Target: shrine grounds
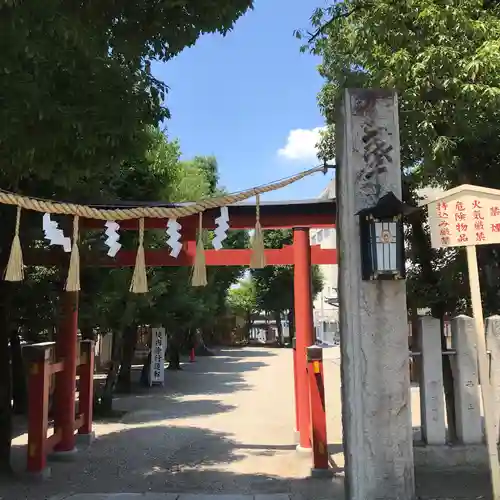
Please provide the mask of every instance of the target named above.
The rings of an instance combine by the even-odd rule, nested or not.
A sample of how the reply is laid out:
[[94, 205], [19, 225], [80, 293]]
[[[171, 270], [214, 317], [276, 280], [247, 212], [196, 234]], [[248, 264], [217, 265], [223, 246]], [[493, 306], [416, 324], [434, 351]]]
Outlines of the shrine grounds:
[[[112, 498], [116, 500], [141, 498], [145, 500], [204, 499], [200, 494], [220, 495], [227, 500], [251, 499], [260, 500], [327, 500], [343, 498], [343, 467], [340, 388], [340, 355], [338, 347], [325, 349], [325, 376], [331, 461], [337, 473], [333, 480], [310, 479], [311, 457], [295, 451], [292, 358], [292, 349], [253, 348], [220, 350], [215, 357], [197, 358], [196, 363], [184, 363], [182, 372], [167, 371], [165, 387], [138, 389], [133, 395], [117, 396], [114, 407], [125, 412], [115, 419], [95, 422], [96, 439], [91, 447], [78, 453], [72, 461], [51, 463], [51, 478], [42, 482], [29, 479], [21, 474], [17, 480], [3, 481], [0, 485], [0, 500], [101, 500]], [[487, 470], [457, 469], [452, 471], [417, 470], [417, 493], [421, 499], [488, 499], [489, 484]], [[19, 434], [14, 441], [14, 465], [19, 472], [23, 469], [26, 453], [26, 434]], [[140, 497], [96, 496], [91, 494], [113, 494], [117, 493], [139, 493]], [[419, 415], [414, 415], [414, 425], [418, 424]], [[419, 397], [412, 393], [412, 399]]]

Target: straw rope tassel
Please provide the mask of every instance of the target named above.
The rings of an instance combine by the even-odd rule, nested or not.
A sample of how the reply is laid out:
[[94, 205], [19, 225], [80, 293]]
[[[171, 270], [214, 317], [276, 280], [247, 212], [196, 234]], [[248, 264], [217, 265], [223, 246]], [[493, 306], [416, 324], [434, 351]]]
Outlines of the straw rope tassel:
[[195, 257], [193, 270], [192, 281], [192, 286], [196, 287], [207, 286], [207, 277], [206, 266], [205, 251], [203, 241], [203, 212], [199, 212], [199, 227], [198, 231]]
[[65, 287], [65, 291], [72, 292], [80, 291], [80, 260], [78, 243], [79, 235], [79, 216], [75, 215], [73, 222], [73, 241], [71, 253], [70, 262], [67, 279]]
[[4, 280], [12, 282], [18, 282], [24, 280], [24, 269], [22, 251], [19, 234], [21, 209], [20, 207], [17, 208], [15, 230], [8, 262], [6, 267]]
[[254, 233], [252, 241], [252, 253], [250, 261], [250, 267], [254, 269], [263, 268], [266, 266], [266, 263], [264, 247], [263, 234], [260, 222], [260, 197], [258, 193], [256, 196], [256, 221]]
[[144, 218], [139, 218], [139, 240], [134, 271], [130, 288], [130, 292], [138, 294], [147, 293], [148, 291], [148, 287], [146, 269], [144, 247]]

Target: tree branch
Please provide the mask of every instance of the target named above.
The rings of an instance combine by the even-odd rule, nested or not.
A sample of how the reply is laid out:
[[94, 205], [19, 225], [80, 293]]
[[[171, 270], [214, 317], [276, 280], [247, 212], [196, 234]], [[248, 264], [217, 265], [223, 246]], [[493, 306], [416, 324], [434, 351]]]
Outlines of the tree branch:
[[315, 39], [319, 36], [331, 25], [336, 21], [343, 18], [347, 18], [357, 11], [361, 10], [367, 6], [367, 4], [360, 4], [345, 12], [336, 15], [322, 25], [313, 33], [308, 33], [309, 37], [308, 44], [312, 43]]

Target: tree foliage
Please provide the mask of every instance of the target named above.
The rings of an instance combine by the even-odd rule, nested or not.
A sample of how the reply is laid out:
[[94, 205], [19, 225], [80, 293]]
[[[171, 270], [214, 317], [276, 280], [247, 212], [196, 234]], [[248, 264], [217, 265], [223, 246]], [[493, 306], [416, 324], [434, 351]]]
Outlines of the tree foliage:
[[258, 312], [258, 308], [257, 299], [254, 280], [250, 279], [247, 279], [240, 281], [239, 286], [230, 289], [228, 293], [227, 300], [228, 306], [232, 313], [244, 319], [246, 324], [247, 333], [249, 333], [251, 326], [254, 314]]
[[[262, 269], [255, 269], [251, 271], [251, 275], [254, 282], [257, 305], [260, 311], [269, 311], [279, 316], [286, 311], [293, 311], [294, 307], [294, 279], [293, 266], [287, 265], [281, 266], [267, 266]], [[293, 236], [291, 230], [269, 230], [264, 233], [264, 243], [266, 248], [281, 248], [285, 245], [289, 245], [293, 243]], [[311, 272], [313, 298], [320, 292], [323, 286], [323, 280], [318, 266], [312, 266], [312, 274]]]
[[[354, 87], [395, 88], [399, 94], [402, 167], [405, 173], [405, 200], [411, 202], [418, 201], [419, 189], [430, 186], [448, 188], [464, 183], [500, 187], [499, 163], [500, 157], [500, 76], [497, 69], [500, 65], [500, 12], [498, 2], [439, 0], [412, 0], [396, 3], [390, 0], [345, 0], [317, 10], [312, 14], [312, 32], [297, 32], [297, 36], [305, 41], [308, 48], [323, 58], [319, 73], [326, 79], [319, 97], [319, 104], [329, 125], [328, 132], [322, 142], [324, 155], [334, 157], [332, 132], [338, 103], [344, 88]], [[464, 260], [460, 252], [435, 251], [431, 249], [424, 219], [416, 215], [409, 224], [408, 235], [413, 265], [409, 275], [410, 298], [414, 304], [432, 306], [440, 317], [444, 311], [458, 312], [464, 309]], [[486, 309], [496, 312], [500, 280], [498, 247], [490, 246], [480, 248], [480, 265], [484, 283]]]
[[70, 3], [59, 0], [48, 0], [42, 3], [32, 0], [13, 2], [3, 2], [0, 8], [1, 49], [3, 60], [0, 82], [0, 120], [4, 125], [0, 145], [2, 187], [20, 190], [25, 187], [37, 192], [37, 184], [30, 182], [34, 176], [56, 187], [78, 182], [99, 182], [100, 175], [107, 175], [109, 167], [118, 168], [120, 163], [144, 148], [144, 125], [155, 125], [169, 114], [163, 106], [167, 87], [150, 73], [150, 60], [167, 61], [185, 48], [194, 44], [201, 34], [214, 32], [227, 33], [236, 21], [252, 4], [252, 0], [225, 0], [166, 2], [151, 1], [137, 2], [114, 1]]
[[[225, 34], [252, 4], [252, 0], [222, 0], [169, 2], [106, 0], [102, 2], [75, 2], [22, 0], [2, 2], [0, 6], [0, 46], [2, 57], [0, 85], [0, 188], [34, 196], [88, 202], [171, 199], [208, 194], [205, 185], [212, 186], [213, 180], [197, 170], [180, 164], [178, 145], [166, 142], [155, 126], [170, 115], [164, 105], [167, 86], [152, 76], [150, 69], [152, 60], [167, 61], [185, 48], [194, 44], [201, 34], [217, 32]], [[36, 338], [38, 334], [51, 335], [57, 328], [58, 295], [65, 277], [60, 269], [31, 268], [22, 288], [0, 281], [0, 412], [0, 472], [9, 470], [11, 423], [11, 366], [9, 338], [18, 339], [18, 325], [27, 337]], [[151, 272], [152, 293], [146, 298], [133, 298], [122, 291], [128, 289], [130, 270], [105, 270], [83, 269], [81, 278], [87, 291], [82, 294], [82, 326], [89, 329], [98, 322], [105, 328], [125, 328], [132, 321], [142, 321], [144, 317], [140, 312], [152, 307], [164, 307], [169, 297], [178, 298], [175, 282], [187, 282], [187, 271], [162, 270]], [[38, 214], [23, 214], [21, 235], [24, 250], [44, 246]], [[0, 273], [5, 269], [16, 218], [9, 207], [0, 207], [0, 217], [6, 221], [0, 234]], [[82, 238], [81, 247], [102, 245], [101, 235], [89, 234]], [[216, 271], [211, 271], [211, 293], [223, 293]], [[148, 234], [148, 244], [160, 243], [162, 235]], [[122, 235], [126, 246], [135, 243], [132, 235]], [[60, 219], [61, 226], [67, 230], [70, 222]], [[226, 283], [231, 281], [233, 274], [223, 274]], [[32, 308], [33, 296], [42, 303]], [[203, 304], [222, 302], [206, 298]], [[195, 178], [197, 190], [192, 189]]]
[[[316, 10], [311, 18], [313, 29], [311, 33], [297, 32], [299, 38], [306, 38], [307, 46], [323, 59], [319, 72], [326, 80], [319, 97], [320, 106], [329, 126], [320, 151], [328, 157], [333, 157], [333, 127], [337, 108], [343, 89], [351, 87], [393, 88], [398, 91], [402, 165], [404, 174], [403, 197], [406, 202], [417, 202], [423, 187], [449, 188], [466, 183], [500, 188], [500, 124], [500, 76], [497, 70], [500, 65], [500, 4], [495, 1], [473, 0], [409, 0], [402, 2], [387, 0], [344, 0]], [[407, 241], [411, 264], [408, 274], [408, 304], [414, 318], [419, 307], [429, 307], [433, 315], [443, 321], [446, 314], [466, 312], [468, 304], [467, 273], [463, 252], [456, 250], [435, 250], [431, 248], [425, 213], [419, 212], [408, 218]], [[498, 245], [480, 247], [478, 253], [485, 314], [497, 313], [500, 288], [500, 249]], [[449, 357], [443, 357], [444, 385], [448, 416], [449, 438], [453, 441], [455, 432], [453, 377]], [[446, 349], [444, 336], [441, 342]]]

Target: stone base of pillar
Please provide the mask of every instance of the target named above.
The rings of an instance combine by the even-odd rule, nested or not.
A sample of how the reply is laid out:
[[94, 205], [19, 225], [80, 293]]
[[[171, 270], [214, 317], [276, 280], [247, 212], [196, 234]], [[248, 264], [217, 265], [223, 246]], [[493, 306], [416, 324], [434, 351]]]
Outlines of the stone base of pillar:
[[326, 469], [311, 468], [311, 477], [316, 479], [331, 478], [335, 475], [334, 470], [330, 468]]
[[52, 474], [51, 467], [47, 466], [41, 471], [36, 472], [32, 472], [26, 471], [21, 474], [21, 480], [25, 479], [28, 481], [38, 482], [42, 482], [47, 480], [51, 478]]
[[49, 460], [56, 462], [71, 462], [75, 460], [76, 460], [78, 451], [75, 447], [71, 450], [65, 451], [55, 451], [51, 453], [48, 457]]
[[95, 433], [96, 432], [92, 432], [89, 434], [77, 434], [76, 437], [76, 444], [78, 448], [83, 447], [89, 447], [96, 438]]
[[299, 453], [308, 454], [312, 453], [312, 448], [308, 448], [302, 447], [299, 443], [296, 447], [296, 451]]

